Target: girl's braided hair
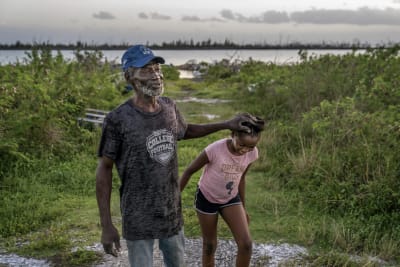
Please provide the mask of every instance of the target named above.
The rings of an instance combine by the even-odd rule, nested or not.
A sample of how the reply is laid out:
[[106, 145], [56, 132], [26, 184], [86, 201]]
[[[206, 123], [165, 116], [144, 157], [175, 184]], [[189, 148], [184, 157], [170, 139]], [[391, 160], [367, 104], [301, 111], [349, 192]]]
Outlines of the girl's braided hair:
[[242, 124], [243, 126], [247, 126], [250, 130], [250, 132], [242, 131], [238, 131], [241, 133], [246, 133], [252, 135], [257, 135], [262, 131], [264, 130], [265, 122], [263, 119], [257, 116], [252, 115], [248, 113], [242, 113], [241, 115], [248, 118], [248, 121], [243, 122]]

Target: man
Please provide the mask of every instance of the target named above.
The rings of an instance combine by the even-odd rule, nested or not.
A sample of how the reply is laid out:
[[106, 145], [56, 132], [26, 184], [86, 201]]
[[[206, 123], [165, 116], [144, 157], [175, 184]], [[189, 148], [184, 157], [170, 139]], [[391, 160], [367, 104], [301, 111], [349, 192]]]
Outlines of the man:
[[239, 115], [229, 121], [207, 124], [187, 124], [173, 101], [169, 98], [160, 96], [164, 91], [163, 76], [160, 66], [166, 61], [161, 57], [155, 56], [150, 49], [142, 45], [136, 45], [131, 47], [123, 54], [122, 65], [126, 80], [133, 88], [135, 92], [134, 96], [108, 114], [105, 119], [98, 153], [99, 162], [96, 174], [96, 192], [100, 215], [102, 231], [101, 239], [105, 252], [117, 256], [117, 252], [120, 248], [119, 234], [112, 222], [110, 211], [110, 201], [112, 185], [112, 170], [115, 163], [121, 181], [120, 194], [120, 200], [123, 236], [127, 242], [129, 261], [132, 267], [152, 267], [154, 239], [158, 239], [160, 249], [163, 253], [164, 262], [168, 267], [177, 266], [184, 266], [184, 249], [183, 222], [178, 177], [177, 140], [201, 137], [214, 132], [225, 129], [238, 130], [248, 128], [241, 124], [246, 121], [251, 121], [250, 117]]

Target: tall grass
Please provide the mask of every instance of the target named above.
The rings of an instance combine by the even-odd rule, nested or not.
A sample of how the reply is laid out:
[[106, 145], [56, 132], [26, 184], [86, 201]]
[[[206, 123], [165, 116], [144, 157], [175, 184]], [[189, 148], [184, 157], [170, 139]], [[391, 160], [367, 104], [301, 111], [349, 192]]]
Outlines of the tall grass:
[[[261, 242], [289, 242], [307, 246], [311, 253], [304, 261], [311, 266], [358, 266], [349, 254], [377, 256], [395, 265], [400, 259], [400, 211], [399, 192], [400, 100], [398, 47], [389, 49], [376, 49], [361, 53], [354, 52], [343, 56], [309, 56], [306, 51], [301, 51], [302, 62], [291, 65], [280, 65], [251, 61], [244, 62], [239, 72], [224, 62], [210, 67], [204, 81], [198, 82], [177, 79], [177, 71], [172, 67], [165, 68], [166, 94], [176, 99], [188, 97], [230, 99], [228, 103], [209, 104], [178, 102], [178, 106], [189, 122], [203, 123], [211, 121], [203, 115], [210, 114], [219, 115], [215, 120], [226, 119], [239, 112], [248, 111], [269, 120], [259, 145], [260, 159], [252, 166], [247, 178], [247, 208], [251, 218], [250, 228], [254, 239]], [[93, 127], [85, 128], [76, 120], [88, 107], [109, 110], [128, 98], [117, 68], [101, 61], [101, 53], [76, 52], [76, 61], [68, 62], [59, 55], [51, 58], [49, 51], [40, 49], [28, 54], [25, 64], [0, 66], [0, 241], [7, 250], [31, 256], [51, 258], [60, 266], [85, 266], [97, 260], [99, 256], [83, 247], [99, 240], [100, 232], [95, 194], [96, 151], [101, 129]], [[178, 142], [180, 172], [212, 141], [228, 135], [227, 130], [199, 139]], [[185, 223], [185, 233], [189, 236], [200, 236], [197, 218], [192, 206], [194, 192], [200, 173], [195, 173], [182, 195]], [[113, 219], [120, 228], [118, 193], [119, 180], [115, 173], [112, 206]], [[232, 238], [225, 224], [220, 224], [220, 238]], [[360, 264], [371, 267], [375, 264], [364, 257]]]
[[[399, 174], [400, 122], [400, 91], [399, 80], [396, 74], [399, 70], [398, 48], [384, 50], [372, 50], [362, 54], [352, 54], [341, 56], [304, 57], [302, 62], [290, 67], [249, 63], [248, 70], [242, 68], [240, 76], [251, 77], [256, 89], [250, 93], [242, 83], [239, 88], [240, 103], [253, 112], [271, 119], [268, 130], [266, 142], [262, 142], [261, 149], [266, 154], [257, 168], [265, 170], [266, 175], [271, 176], [277, 185], [279, 192], [290, 191], [296, 195], [296, 200], [316, 212], [311, 216], [314, 229], [315, 243], [325, 243], [329, 246], [345, 251], [370, 253], [387, 259], [400, 258], [396, 250], [400, 248], [398, 224], [400, 205], [398, 193], [400, 189]], [[321, 225], [320, 220], [314, 216], [332, 218], [328, 226]], [[245, 81], [236, 77], [230, 77], [235, 81]]]

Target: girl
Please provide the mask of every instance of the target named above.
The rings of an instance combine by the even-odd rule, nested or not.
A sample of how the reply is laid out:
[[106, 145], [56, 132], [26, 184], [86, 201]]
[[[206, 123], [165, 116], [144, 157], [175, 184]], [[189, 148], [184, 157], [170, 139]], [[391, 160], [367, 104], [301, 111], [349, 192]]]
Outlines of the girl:
[[238, 247], [236, 262], [236, 266], [249, 266], [252, 250], [252, 241], [248, 225], [249, 223], [249, 217], [245, 209], [245, 175], [251, 165], [258, 157], [258, 151], [256, 146], [260, 138], [260, 133], [264, 127], [264, 121], [257, 117], [247, 114], [253, 119], [247, 125], [251, 130], [250, 132], [232, 131], [231, 138], [225, 138], [208, 145], [205, 149], [187, 168], [182, 175], [180, 182], [180, 189], [183, 190], [191, 177], [196, 172], [204, 166], [205, 167], [199, 181], [197, 191], [195, 197], [195, 205], [202, 233], [203, 240], [202, 259], [203, 267], [214, 266], [214, 259], [217, 243], [217, 232], [218, 212], [229, 226]]

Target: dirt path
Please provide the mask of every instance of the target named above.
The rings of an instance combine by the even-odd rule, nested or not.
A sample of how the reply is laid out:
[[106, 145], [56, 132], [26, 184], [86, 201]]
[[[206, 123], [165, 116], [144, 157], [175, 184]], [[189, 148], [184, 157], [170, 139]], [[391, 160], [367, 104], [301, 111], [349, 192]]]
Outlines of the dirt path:
[[[254, 243], [253, 250], [252, 262], [251, 266], [265, 267], [275, 267], [287, 260], [301, 259], [302, 256], [307, 254], [307, 250], [304, 248], [296, 245], [282, 244], [277, 245], [267, 244], [260, 244]], [[219, 240], [218, 246], [215, 259], [216, 261], [216, 266], [223, 267], [230, 267], [235, 265], [236, 251], [236, 245], [234, 241], [230, 240]], [[194, 267], [201, 266], [201, 239], [185, 239], [185, 260], [188, 267]], [[126, 243], [122, 239], [122, 250], [118, 258], [108, 255], [104, 255], [104, 262], [92, 267], [129, 267], [126, 247]], [[154, 248], [154, 258], [153, 267], [164, 267], [162, 255], [158, 248], [158, 244], [156, 241]], [[100, 244], [98, 247], [101, 250]]]

